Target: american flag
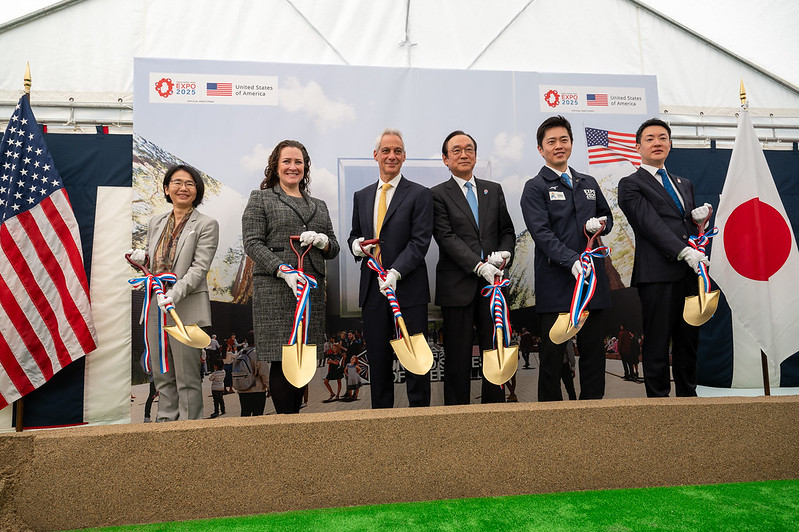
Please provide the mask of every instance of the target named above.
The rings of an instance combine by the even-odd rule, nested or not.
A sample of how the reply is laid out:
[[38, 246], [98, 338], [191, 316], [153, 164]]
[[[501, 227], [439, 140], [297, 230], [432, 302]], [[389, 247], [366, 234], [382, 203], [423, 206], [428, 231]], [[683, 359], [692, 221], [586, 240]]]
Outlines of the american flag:
[[207, 96], [232, 96], [232, 83], [207, 83]]
[[42, 385], [64, 367], [96, 348], [96, 337], [89, 299], [89, 289], [83, 263], [78, 225], [65, 190], [32, 112], [27, 97], [23, 96], [16, 107], [0, 142], [0, 281], [0, 409]]
[[587, 106], [608, 106], [608, 94], [602, 94], [596, 93], [598, 94], [587, 94]]
[[601, 164], [627, 161], [637, 167], [641, 165], [641, 159], [640, 155], [635, 148], [635, 134], [618, 132], [586, 127], [585, 129], [588, 149], [588, 154], [589, 164]]

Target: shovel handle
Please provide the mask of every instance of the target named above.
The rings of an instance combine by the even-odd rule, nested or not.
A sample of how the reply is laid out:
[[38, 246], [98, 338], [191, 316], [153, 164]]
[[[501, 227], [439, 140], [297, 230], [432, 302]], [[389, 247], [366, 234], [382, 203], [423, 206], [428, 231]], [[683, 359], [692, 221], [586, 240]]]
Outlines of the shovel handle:
[[[127, 261], [135, 268], [139, 269], [141, 271], [146, 275], [151, 275], [151, 273], [146, 266], [143, 265], [136, 262], [131, 259], [131, 254], [128, 253], [124, 256]], [[145, 262], [148, 262], [148, 257], [149, 256], [145, 255]]]
[[593, 249], [593, 245], [595, 241], [599, 236], [604, 231], [607, 223], [603, 220], [600, 222], [601, 228], [594, 233], [589, 235], [584, 225], [584, 233], [588, 240], [585, 251], [590, 251]]
[[301, 273], [303, 270], [303, 266], [304, 258], [310, 250], [312, 246], [310, 245], [306, 247], [302, 254], [298, 252], [294, 245], [294, 241], [300, 241], [300, 236], [296, 235], [293, 235], [289, 237], [290, 239], [290, 247], [297, 257], [298, 263], [297, 268]]
[[700, 237], [705, 234], [705, 229], [706, 225], [712, 216], [713, 212], [713, 206], [708, 206], [709, 210], [708, 215], [698, 224], [695, 220], [694, 223], [698, 228], [698, 236]]
[[363, 253], [369, 258], [375, 258], [368, 250], [367, 252], [367, 247], [371, 245], [375, 245], [379, 244], [379, 239], [378, 238], [366, 240], [360, 242], [360, 246]]

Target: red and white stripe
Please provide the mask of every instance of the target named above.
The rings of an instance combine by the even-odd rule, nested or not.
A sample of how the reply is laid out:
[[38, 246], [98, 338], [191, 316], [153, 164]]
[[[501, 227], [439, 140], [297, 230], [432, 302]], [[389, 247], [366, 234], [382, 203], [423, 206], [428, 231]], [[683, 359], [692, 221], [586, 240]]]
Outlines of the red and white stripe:
[[4, 371], [0, 372], [0, 409], [42, 385], [54, 374], [76, 359], [95, 349], [97, 343], [90, 305], [88, 285], [83, 265], [78, 227], [66, 193], [62, 187], [31, 210], [8, 219], [0, 228], [0, 364]]
[[635, 134], [608, 131], [608, 146], [592, 146], [588, 148], [589, 164], [601, 164], [627, 161], [638, 167], [641, 163], [641, 157], [635, 148]]

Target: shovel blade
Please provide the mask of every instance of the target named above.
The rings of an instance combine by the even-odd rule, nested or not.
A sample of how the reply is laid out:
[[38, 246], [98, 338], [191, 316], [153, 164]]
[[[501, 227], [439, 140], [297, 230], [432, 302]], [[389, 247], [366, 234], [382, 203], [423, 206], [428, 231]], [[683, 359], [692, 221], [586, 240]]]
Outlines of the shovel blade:
[[282, 370], [287, 380], [296, 388], [302, 388], [312, 380], [317, 368], [317, 349], [316, 345], [309, 345], [299, 343], [282, 346]]
[[703, 278], [698, 276], [699, 295], [686, 297], [685, 302], [683, 316], [686, 323], [693, 326], [700, 326], [709, 320], [714, 314], [717, 308], [719, 299], [719, 291], [715, 290], [710, 292], [705, 292], [705, 288]]
[[503, 348], [501, 354], [499, 349], [487, 350], [483, 352], [483, 373], [486, 379], [493, 384], [500, 386], [508, 382], [517, 370], [518, 364], [518, 346], [509, 346]]
[[589, 311], [583, 311], [576, 325], [571, 324], [569, 313], [560, 313], [558, 317], [549, 332], [549, 337], [554, 344], [562, 344], [576, 335], [584, 324], [589, 314]]
[[179, 326], [175, 325], [176, 326], [167, 326], [163, 329], [174, 338], [185, 345], [196, 348], [206, 348], [210, 343], [210, 337], [197, 325], [184, 325], [185, 335]]
[[402, 337], [390, 341], [392, 347], [399, 361], [406, 370], [417, 375], [425, 375], [432, 367], [434, 361], [432, 352], [423, 334], [419, 333], [408, 337]]

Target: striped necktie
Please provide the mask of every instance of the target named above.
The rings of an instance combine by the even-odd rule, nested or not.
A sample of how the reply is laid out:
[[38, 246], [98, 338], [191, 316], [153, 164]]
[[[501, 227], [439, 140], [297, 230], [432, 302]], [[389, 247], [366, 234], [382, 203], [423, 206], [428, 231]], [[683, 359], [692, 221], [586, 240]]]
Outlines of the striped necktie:
[[666, 173], [665, 169], [662, 168], [657, 170], [657, 172], [660, 176], [664, 187], [672, 199], [675, 203], [680, 213], [684, 215], [684, 209], [676, 192], [671, 182]]

